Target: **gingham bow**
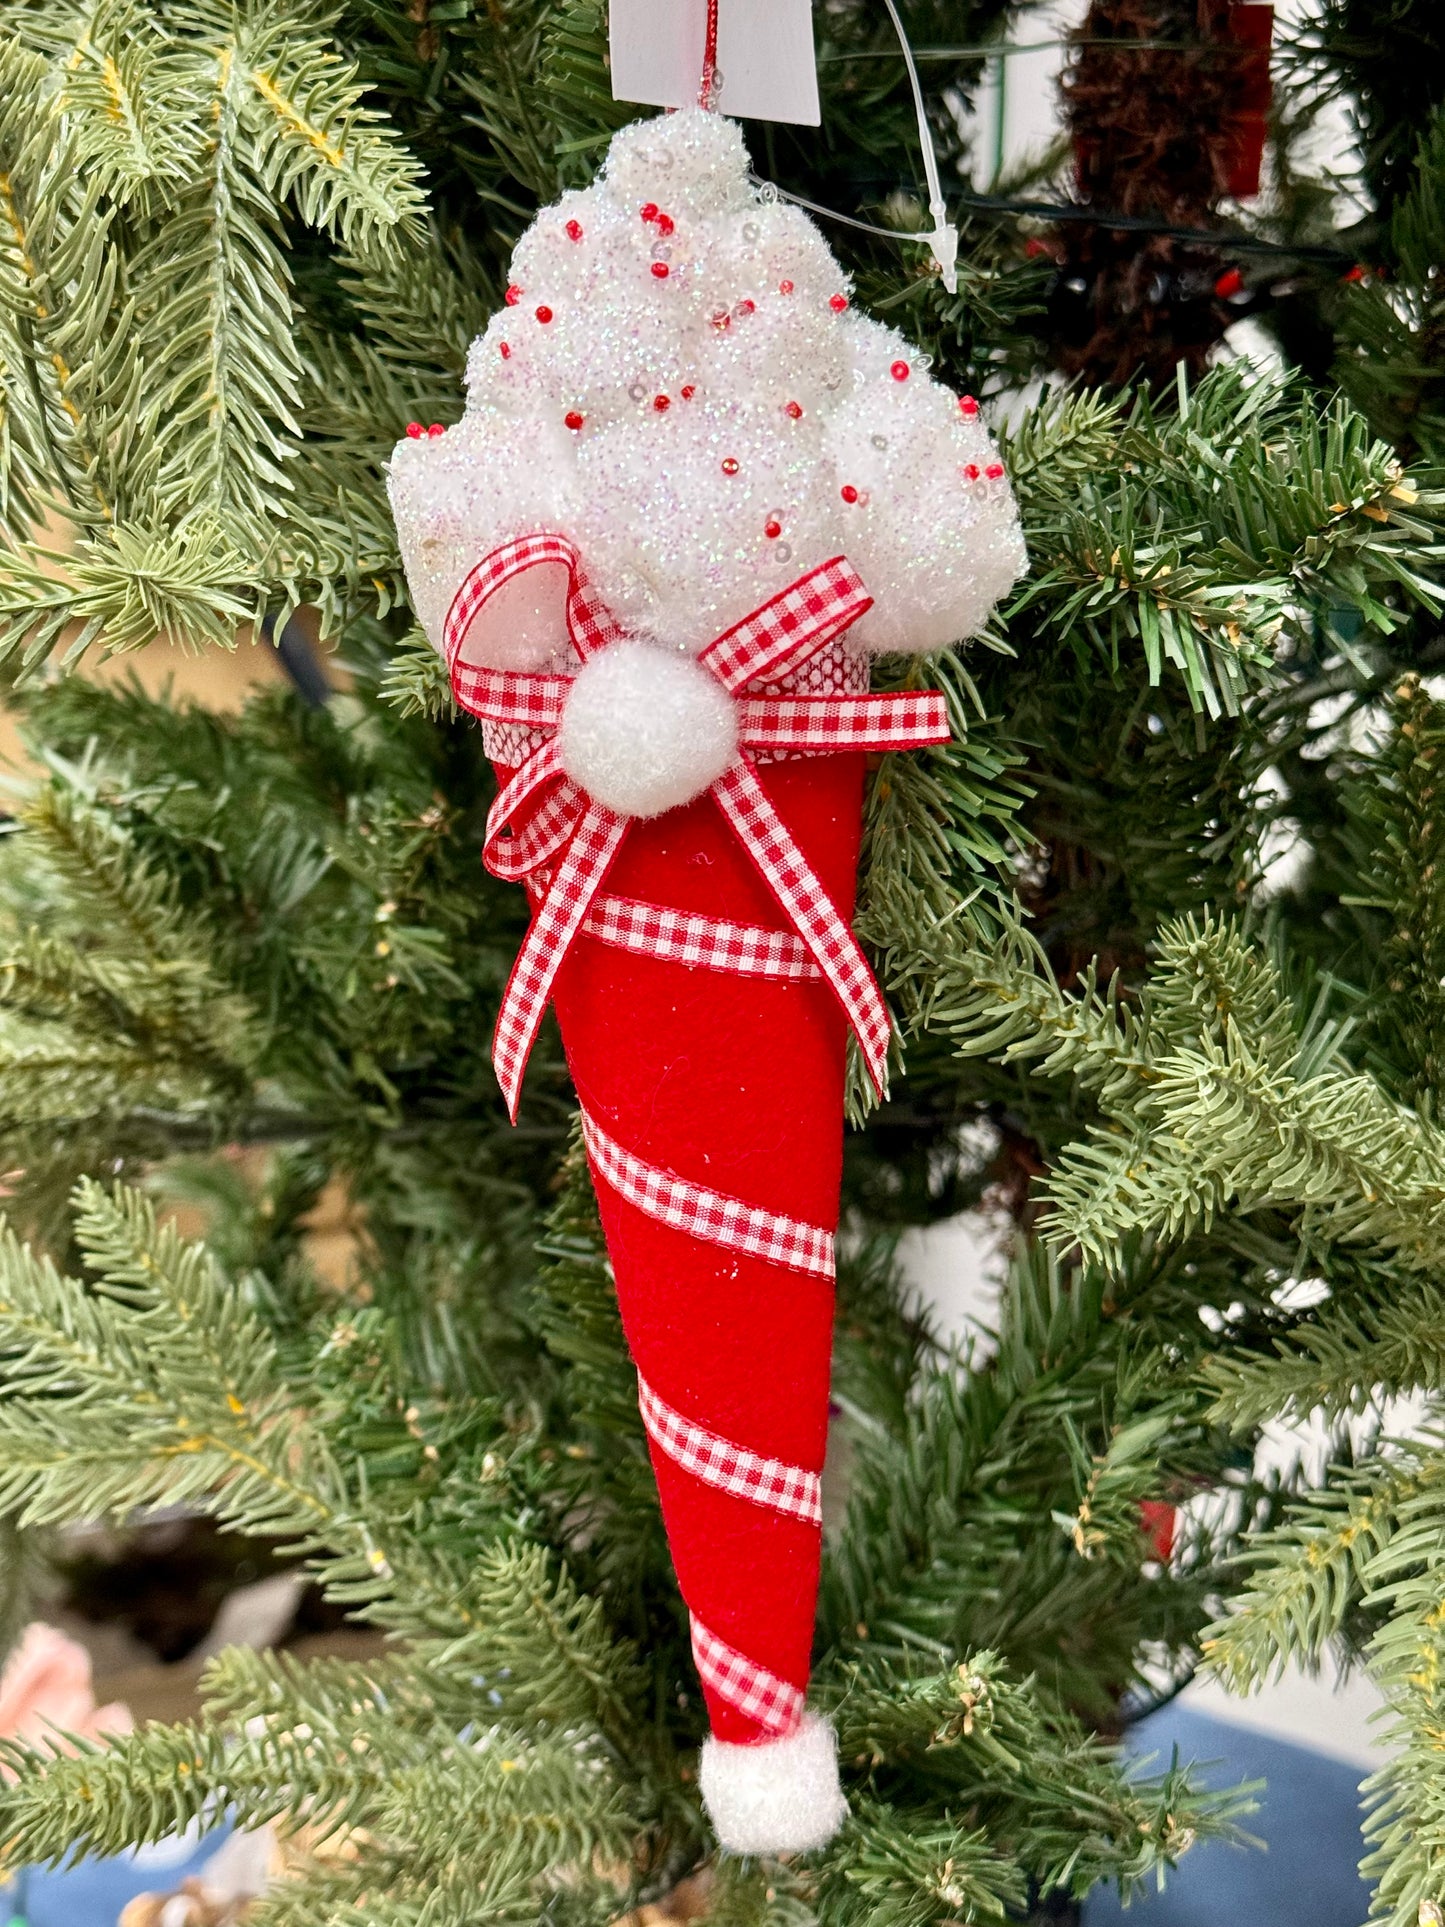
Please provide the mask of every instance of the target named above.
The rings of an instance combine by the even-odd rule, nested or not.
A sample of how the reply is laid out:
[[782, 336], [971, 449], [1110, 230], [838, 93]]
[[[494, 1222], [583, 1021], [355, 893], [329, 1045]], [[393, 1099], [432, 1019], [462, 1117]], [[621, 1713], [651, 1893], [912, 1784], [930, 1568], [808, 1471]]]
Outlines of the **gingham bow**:
[[[872, 600], [844, 556], [815, 567], [712, 642], [697, 658], [739, 703], [739, 754], [709, 790], [790, 923], [835, 992], [858, 1039], [871, 1077], [881, 1093], [890, 1031], [886, 1006], [862, 951], [758, 780], [751, 752], [789, 750], [813, 755], [848, 750], [895, 750], [948, 741], [946, 703], [939, 692], [811, 697], [749, 693], [750, 686], [787, 677], [804, 665], [870, 608]], [[563, 535], [542, 532], [496, 548], [471, 570], [454, 597], [445, 621], [445, 649], [457, 703], [484, 721], [522, 726], [545, 735], [498, 796], [489, 815], [483, 860], [498, 878], [531, 881], [539, 904], [504, 994], [493, 1043], [493, 1062], [514, 1121], [526, 1063], [562, 962], [587, 918], [633, 821], [590, 798], [563, 770], [556, 735], [572, 676], [497, 671], [466, 664], [460, 653], [470, 626], [492, 595], [519, 573], [545, 563], [562, 563], [568, 571], [567, 624], [575, 651], [582, 661], [625, 634], [589, 585], [577, 550]]]

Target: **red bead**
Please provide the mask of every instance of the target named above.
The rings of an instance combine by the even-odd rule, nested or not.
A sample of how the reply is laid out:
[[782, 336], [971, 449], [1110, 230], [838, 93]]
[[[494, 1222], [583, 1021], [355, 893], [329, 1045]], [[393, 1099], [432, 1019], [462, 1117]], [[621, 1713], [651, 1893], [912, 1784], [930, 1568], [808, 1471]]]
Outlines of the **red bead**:
[[445, 431], [444, 425], [437, 423], [432, 423], [427, 432], [429, 436], [434, 438], [444, 435]]
[[729, 457], [722, 459], [721, 466], [722, 471], [725, 475], [732, 476], [738, 473], [740, 466], [736, 458]]
[[980, 470], [976, 463], [968, 463], [961, 468], [960, 472], [966, 481], [973, 482], [979, 480]]
[[788, 279], [784, 279], [779, 284], [779, 292], [784, 295], [789, 295], [794, 292], [794, 284], [792, 280]]
[[730, 327], [731, 317], [727, 310], [718, 310], [711, 315], [711, 324], [718, 332], [724, 332]]
[[756, 305], [751, 299], [745, 298], [737, 303], [734, 312], [741, 317], [751, 316], [756, 310]]
[[584, 230], [581, 224], [576, 219], [569, 219], [565, 226], [564, 231], [570, 240], [577, 242], [583, 238]]
[[511, 357], [511, 349], [509, 343], [502, 341], [499, 345], [501, 358], [505, 360]]
[[833, 312], [841, 314], [848, 306], [847, 297], [839, 293], [830, 298], [829, 305]]
[[651, 274], [659, 280], [668, 278], [670, 271], [668, 264], [660, 261], [651, 263]]
[[689, 384], [682, 387], [680, 391], [681, 397], [684, 401], [689, 401], [694, 397], [696, 390], [695, 385]]
[[672, 217], [665, 213], [659, 213], [657, 217], [657, 226], [660, 235], [664, 237], [672, 235], [675, 230], [675, 223]]
[[506, 290], [504, 298], [508, 306], [515, 306], [521, 298], [524, 292], [520, 285], [511, 283]]
[[406, 427], [406, 434], [409, 438], [416, 439], [421, 437], [424, 432], [423, 425], [417, 421], [410, 421]]
[[986, 478], [992, 480], [998, 480], [1003, 478], [1005, 471], [1002, 463], [994, 462], [989, 464], [985, 470]]
[[791, 419], [796, 420], [800, 419], [804, 412], [800, 404], [795, 400], [789, 400], [784, 407], [784, 411]]
[[665, 413], [671, 405], [670, 397], [665, 394], [660, 394], [654, 397], [653, 406], [654, 410], [659, 413]]
[[1244, 284], [1242, 275], [1238, 267], [1229, 267], [1214, 282], [1214, 291], [1217, 297], [1227, 299], [1242, 291]]
[[549, 324], [553, 318], [553, 310], [548, 306], [544, 304], [538, 306], [535, 311], [535, 315], [538, 322], [544, 325]]
[[891, 365], [890, 372], [895, 381], [903, 382], [907, 380], [911, 373], [910, 365], [902, 359], [894, 361]]
[[851, 505], [857, 502], [859, 498], [859, 491], [853, 484], [844, 484], [840, 491], [843, 501]]
[[639, 211], [642, 221], [650, 223], [657, 219], [659, 212], [657, 204], [650, 202], [643, 203]]
[[569, 412], [564, 416], [565, 427], [574, 432], [580, 430], [584, 422], [584, 415], [574, 410]]
[[781, 523], [775, 519], [770, 519], [765, 525], [764, 534], [770, 539], [774, 539], [781, 535]]
[[959, 398], [958, 406], [961, 414], [967, 418], [975, 418], [979, 412], [979, 405], [976, 399], [971, 395], [964, 395]]

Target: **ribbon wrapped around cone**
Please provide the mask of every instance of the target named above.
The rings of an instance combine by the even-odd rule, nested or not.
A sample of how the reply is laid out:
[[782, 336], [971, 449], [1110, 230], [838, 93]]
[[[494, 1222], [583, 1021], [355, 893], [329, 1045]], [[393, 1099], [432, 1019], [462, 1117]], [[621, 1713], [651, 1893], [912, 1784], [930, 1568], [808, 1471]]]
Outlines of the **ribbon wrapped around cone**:
[[[448, 613], [446, 645], [456, 699], [524, 760], [501, 767], [484, 856], [494, 874], [527, 881], [536, 911], [504, 996], [493, 1047], [497, 1073], [515, 1117], [525, 1063], [547, 1002], [555, 996], [639, 1387], [640, 1402], [714, 1736], [711, 1779], [727, 1781], [731, 1748], [785, 1742], [796, 1753], [823, 1743], [804, 1715], [821, 1540], [820, 1482], [826, 1439], [847, 1028], [881, 1090], [890, 1030], [881, 993], [850, 929], [865, 752], [946, 742], [950, 730], [941, 694], [791, 693], [825, 654], [847, 665], [836, 643], [870, 601], [844, 557], [821, 564], [716, 639], [697, 658], [739, 707], [736, 756], [698, 799], [649, 820], [625, 817], [589, 796], [565, 772], [558, 745], [572, 678], [480, 669], [463, 660], [465, 636], [489, 597], [520, 572], [548, 563], [568, 569], [567, 626], [580, 664], [622, 638], [566, 538], [543, 532], [494, 550], [467, 576]], [[733, 1824], [731, 1844], [777, 1846], [777, 1802]], [[825, 1838], [839, 1817], [831, 1790], [822, 1820], [803, 1819]]]

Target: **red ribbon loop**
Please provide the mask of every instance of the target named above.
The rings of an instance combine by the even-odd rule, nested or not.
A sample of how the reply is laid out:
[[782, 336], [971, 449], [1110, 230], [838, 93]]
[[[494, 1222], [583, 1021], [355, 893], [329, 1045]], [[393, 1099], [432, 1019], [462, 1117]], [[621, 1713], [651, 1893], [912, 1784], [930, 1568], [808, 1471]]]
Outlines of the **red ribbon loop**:
[[[858, 1039], [870, 1076], [882, 1094], [889, 1037], [887, 1007], [862, 951], [756, 776], [752, 752], [786, 750], [804, 754], [913, 748], [950, 740], [945, 698], [938, 691], [814, 698], [759, 693], [758, 686], [796, 673], [871, 607], [871, 598], [844, 556], [815, 567], [709, 644], [697, 658], [739, 702], [739, 756], [709, 791], [796, 933], [834, 991]], [[527, 1060], [560, 966], [590, 913], [632, 822], [591, 799], [564, 774], [555, 737], [572, 677], [492, 670], [465, 664], [460, 654], [472, 624], [493, 595], [512, 578], [543, 563], [560, 563], [568, 572], [566, 620], [573, 647], [582, 661], [625, 633], [592, 589], [575, 546], [559, 533], [537, 533], [500, 546], [467, 575], [449, 608], [443, 641], [457, 703], [484, 721], [520, 725], [546, 736], [501, 791], [489, 815], [483, 859], [495, 876], [529, 882], [538, 907], [507, 984], [493, 1041], [493, 1063], [514, 1121]]]

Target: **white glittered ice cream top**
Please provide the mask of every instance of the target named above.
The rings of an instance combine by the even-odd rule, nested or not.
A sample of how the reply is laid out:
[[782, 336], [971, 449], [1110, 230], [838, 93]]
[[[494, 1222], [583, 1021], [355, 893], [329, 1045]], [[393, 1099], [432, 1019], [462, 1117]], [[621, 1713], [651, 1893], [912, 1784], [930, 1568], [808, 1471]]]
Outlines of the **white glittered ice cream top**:
[[[439, 648], [448, 607], [467, 572], [493, 548], [518, 536], [551, 530], [572, 539], [603, 601], [629, 631], [693, 653], [818, 563], [845, 554], [875, 600], [847, 641], [871, 652], [928, 650], [973, 635], [1025, 566], [1015, 503], [976, 405], [929, 379], [925, 359], [904, 337], [852, 309], [843, 274], [809, 217], [753, 188], [739, 128], [719, 115], [689, 109], [632, 124], [617, 134], [598, 182], [543, 211], [516, 246], [506, 306], [471, 347], [464, 418], [451, 430], [398, 443], [390, 469], [390, 494], [416, 613]], [[495, 597], [468, 636], [467, 657], [500, 668], [541, 669], [565, 659], [561, 567], [532, 570]]]

